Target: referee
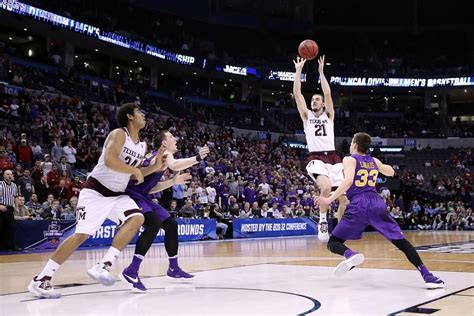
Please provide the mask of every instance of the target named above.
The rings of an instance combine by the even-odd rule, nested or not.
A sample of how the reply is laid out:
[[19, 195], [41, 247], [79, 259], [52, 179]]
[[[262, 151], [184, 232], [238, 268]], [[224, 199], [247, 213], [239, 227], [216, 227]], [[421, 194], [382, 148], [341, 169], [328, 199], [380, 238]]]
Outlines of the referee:
[[0, 250], [19, 250], [15, 247], [14, 238], [14, 208], [15, 198], [18, 193], [16, 184], [13, 182], [14, 178], [13, 172], [10, 170], [5, 170], [4, 173], [4, 180], [0, 182]]

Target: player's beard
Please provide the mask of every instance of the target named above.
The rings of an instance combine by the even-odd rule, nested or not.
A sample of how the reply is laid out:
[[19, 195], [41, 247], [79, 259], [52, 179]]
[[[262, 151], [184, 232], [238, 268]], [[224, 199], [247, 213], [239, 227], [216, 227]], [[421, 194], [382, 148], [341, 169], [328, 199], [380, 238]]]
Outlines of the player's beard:
[[315, 108], [312, 108], [312, 111], [315, 113], [322, 114], [324, 107], [322, 106], [317, 109]]

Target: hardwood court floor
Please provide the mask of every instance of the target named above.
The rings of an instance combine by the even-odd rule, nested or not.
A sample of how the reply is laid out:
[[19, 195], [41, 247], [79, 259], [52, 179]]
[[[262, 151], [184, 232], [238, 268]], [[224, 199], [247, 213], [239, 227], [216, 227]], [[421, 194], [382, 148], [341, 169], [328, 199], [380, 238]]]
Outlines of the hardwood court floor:
[[[366, 259], [363, 265], [340, 278], [332, 276], [333, 269], [342, 259], [328, 252], [325, 243], [318, 241], [316, 237], [303, 237], [182, 243], [180, 247], [180, 263], [184, 270], [195, 273], [196, 277], [189, 281], [169, 281], [164, 277], [167, 266], [166, 253], [162, 244], [153, 246], [146, 258], [141, 271], [144, 283], [151, 289], [147, 295], [135, 295], [128, 293], [127, 286], [121, 282], [109, 288], [97, 284], [87, 276], [86, 270], [103, 256], [105, 249], [78, 250], [61, 268], [55, 275], [54, 284], [65, 288], [60, 289], [64, 296], [59, 300], [36, 300], [24, 290], [32, 276], [41, 270], [51, 253], [28, 253], [0, 256], [0, 315], [30, 315], [69, 314], [94, 315], [133, 315], [135, 311], [144, 314], [171, 314], [192, 315], [229, 314], [252, 315], [268, 314], [277, 315], [314, 314], [329, 315], [379, 315], [383, 314], [414, 315], [422, 308], [431, 311], [433, 315], [467, 315], [474, 310], [474, 289], [468, 289], [474, 285], [474, 232], [443, 231], [439, 232], [406, 232], [406, 236], [416, 247], [427, 246], [420, 254], [428, 268], [442, 277], [447, 285], [445, 290], [424, 290], [421, 277], [406, 260], [402, 253], [376, 233], [367, 233], [362, 240], [348, 243], [351, 248], [364, 254]], [[133, 254], [133, 246], [124, 250], [113, 271], [117, 275], [128, 263]], [[93, 292], [100, 292], [103, 299], [94, 298], [93, 304], [89, 301]]]

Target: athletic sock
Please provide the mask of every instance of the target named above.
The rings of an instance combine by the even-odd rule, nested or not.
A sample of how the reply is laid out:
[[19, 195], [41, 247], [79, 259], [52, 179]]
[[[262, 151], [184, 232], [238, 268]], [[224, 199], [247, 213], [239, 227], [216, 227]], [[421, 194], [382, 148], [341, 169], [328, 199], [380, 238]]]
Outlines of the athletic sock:
[[60, 265], [51, 259], [49, 259], [46, 265], [39, 275], [37, 277], [38, 281], [39, 280], [46, 276], [48, 277], [52, 277], [59, 267]]
[[346, 251], [345, 249], [344, 256], [347, 259], [351, 257], [355, 254], [357, 253], [353, 251], [354, 250], [348, 249]]
[[110, 247], [105, 255], [101, 261], [101, 263], [104, 263], [109, 265], [112, 266], [115, 261], [118, 257], [121, 251], [117, 249], [114, 247]]
[[431, 274], [429, 270], [428, 270], [424, 264], [421, 265], [417, 267], [418, 270], [421, 274], [423, 278], [428, 275]]
[[323, 222], [327, 222], [327, 213], [324, 213], [320, 212], [320, 223]]
[[177, 256], [170, 257], [169, 260], [169, 266], [172, 270], [173, 269], [180, 267], [178, 265], [178, 256], [176, 255]]
[[135, 254], [132, 259], [132, 261], [128, 268], [134, 272], [138, 272], [139, 269], [141, 264], [144, 259], [144, 256], [137, 254]]

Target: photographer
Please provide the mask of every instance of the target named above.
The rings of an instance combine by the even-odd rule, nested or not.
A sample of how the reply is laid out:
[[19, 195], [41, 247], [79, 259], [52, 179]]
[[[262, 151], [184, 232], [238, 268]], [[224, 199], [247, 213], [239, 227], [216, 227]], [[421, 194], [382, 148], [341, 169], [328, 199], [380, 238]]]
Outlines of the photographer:
[[223, 214], [221, 213], [218, 205], [214, 203], [210, 204], [209, 203], [208, 210], [205, 211], [204, 216], [205, 217], [212, 218], [216, 219], [217, 223], [215, 228], [220, 229], [220, 234], [218, 234], [219, 239], [223, 239], [226, 234], [228, 227], [228, 225], [222, 222]]

